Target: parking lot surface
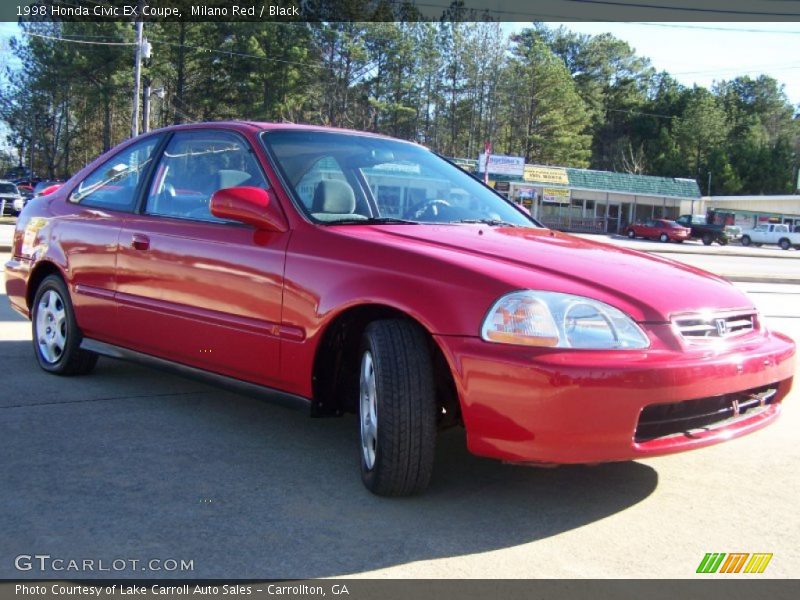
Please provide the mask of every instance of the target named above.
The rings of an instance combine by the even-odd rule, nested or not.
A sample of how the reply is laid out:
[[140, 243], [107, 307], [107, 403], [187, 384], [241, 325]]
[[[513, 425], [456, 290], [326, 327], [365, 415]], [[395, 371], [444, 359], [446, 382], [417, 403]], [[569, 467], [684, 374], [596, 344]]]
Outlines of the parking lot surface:
[[[438, 578], [533, 577], [692, 578], [706, 552], [769, 552], [775, 555], [762, 577], [794, 577], [800, 570], [800, 553], [793, 535], [800, 527], [796, 503], [800, 494], [799, 463], [800, 393], [793, 391], [777, 424], [750, 436], [696, 452], [636, 462], [548, 469], [513, 467], [469, 455], [460, 429], [441, 435], [432, 486], [424, 496], [400, 499], [377, 498], [363, 489], [358, 474], [357, 420], [353, 417], [313, 420], [304, 415], [136, 365], [101, 358], [94, 375], [59, 379], [38, 369], [31, 348], [29, 324], [9, 309], [7, 299], [0, 295], [0, 363], [5, 371], [0, 411], [0, 578], [65, 577], [61, 572], [18, 571], [13, 564], [20, 554], [45, 554], [66, 559], [192, 560], [192, 572], [125, 571], [81, 573], [81, 577], [305, 578], [346, 576]], [[740, 283], [763, 311], [769, 326], [800, 339], [800, 286]]]

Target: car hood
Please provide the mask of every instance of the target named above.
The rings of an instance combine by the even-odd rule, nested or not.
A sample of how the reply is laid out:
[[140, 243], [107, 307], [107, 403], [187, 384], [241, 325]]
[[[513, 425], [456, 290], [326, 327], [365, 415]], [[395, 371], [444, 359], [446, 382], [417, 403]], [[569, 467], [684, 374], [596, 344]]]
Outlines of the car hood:
[[[349, 226], [337, 228], [340, 232], [426, 254], [437, 260], [444, 260], [506, 284], [509, 289], [536, 289], [576, 294], [603, 301], [624, 311], [639, 322], [668, 322], [673, 315], [698, 311], [753, 310], [752, 302], [728, 281], [710, 273], [667, 259], [546, 229], [494, 227], [474, 225], [400, 225], [396, 226]], [[476, 278], [476, 287], [481, 285]]]

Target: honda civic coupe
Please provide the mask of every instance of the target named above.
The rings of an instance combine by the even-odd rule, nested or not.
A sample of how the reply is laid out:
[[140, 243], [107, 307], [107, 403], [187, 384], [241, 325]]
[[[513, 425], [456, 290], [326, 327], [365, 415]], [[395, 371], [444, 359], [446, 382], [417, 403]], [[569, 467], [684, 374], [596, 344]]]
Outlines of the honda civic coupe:
[[59, 376], [91, 372], [99, 355], [142, 362], [265, 396], [319, 416], [358, 414], [360, 474], [367, 489], [383, 496], [421, 492], [431, 479], [437, 432], [463, 425], [470, 452], [512, 463], [542, 465], [632, 460], [703, 447], [758, 430], [776, 419], [792, 383], [796, 349], [788, 337], [768, 330], [749, 298], [724, 279], [678, 263], [552, 231], [448, 161], [414, 143], [371, 134], [297, 125], [232, 122], [170, 127], [133, 138], [96, 160], [51, 194], [31, 200], [19, 218], [6, 271], [7, 294], [13, 307], [32, 321], [33, 345], [40, 368]]

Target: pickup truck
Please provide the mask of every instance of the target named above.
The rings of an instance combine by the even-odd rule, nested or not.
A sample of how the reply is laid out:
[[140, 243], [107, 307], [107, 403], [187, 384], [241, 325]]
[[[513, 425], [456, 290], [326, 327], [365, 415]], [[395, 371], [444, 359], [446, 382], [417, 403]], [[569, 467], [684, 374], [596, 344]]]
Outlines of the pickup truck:
[[784, 224], [761, 224], [754, 228], [744, 231], [741, 240], [741, 245], [746, 246], [752, 245], [759, 246], [763, 244], [777, 245], [786, 251], [791, 248], [800, 249], [800, 233], [792, 233], [788, 225]]
[[731, 236], [723, 225], [718, 225], [710, 223], [705, 215], [681, 215], [676, 221], [678, 224], [691, 229], [691, 237], [697, 239], [701, 239], [704, 245], [710, 245], [715, 241], [722, 245], [726, 245], [730, 240]]

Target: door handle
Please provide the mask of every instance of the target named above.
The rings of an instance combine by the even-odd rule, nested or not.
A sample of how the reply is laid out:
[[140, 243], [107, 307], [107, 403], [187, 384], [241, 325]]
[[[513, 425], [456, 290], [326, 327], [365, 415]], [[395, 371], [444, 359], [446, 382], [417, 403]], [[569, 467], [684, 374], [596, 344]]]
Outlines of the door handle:
[[149, 238], [145, 235], [141, 234], [133, 234], [131, 242], [131, 247], [136, 250], [145, 250], [149, 249], [150, 242]]

